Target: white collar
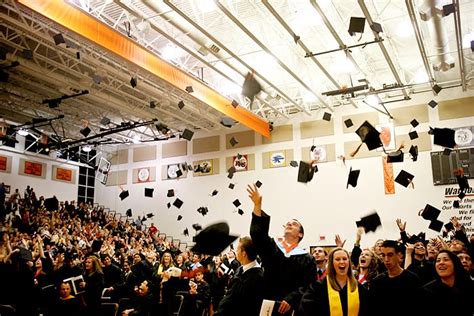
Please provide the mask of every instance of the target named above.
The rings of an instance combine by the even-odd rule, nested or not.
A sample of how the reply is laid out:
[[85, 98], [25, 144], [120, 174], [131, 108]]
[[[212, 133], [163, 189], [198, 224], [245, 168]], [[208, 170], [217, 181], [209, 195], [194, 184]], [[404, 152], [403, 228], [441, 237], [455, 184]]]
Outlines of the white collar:
[[242, 264], [243, 273], [244, 273], [248, 270], [255, 267], [260, 267], [260, 264], [255, 260], [247, 264], [243, 265]]

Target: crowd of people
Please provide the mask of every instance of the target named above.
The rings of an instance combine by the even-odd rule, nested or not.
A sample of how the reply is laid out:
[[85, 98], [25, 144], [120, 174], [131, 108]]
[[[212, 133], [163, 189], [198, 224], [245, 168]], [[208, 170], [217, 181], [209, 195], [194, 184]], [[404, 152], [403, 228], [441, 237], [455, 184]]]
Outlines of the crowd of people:
[[17, 315], [75, 315], [106, 316], [105, 303], [117, 303], [120, 315], [151, 316], [258, 315], [267, 307], [269, 315], [326, 315], [330, 316], [377, 315], [474, 315], [474, 267], [472, 263], [474, 236], [468, 237], [456, 217], [451, 218], [454, 230], [446, 236], [426, 241], [424, 233], [410, 235], [406, 230], [406, 223], [399, 219], [396, 223], [400, 230], [400, 240], [378, 240], [373, 247], [362, 248], [360, 244], [364, 231], [363, 226], [357, 230], [355, 245], [348, 250], [340, 236], [336, 236], [337, 247], [328, 252], [322, 247], [317, 247], [310, 253], [298, 245], [304, 236], [303, 225], [296, 219], [290, 219], [284, 226], [283, 236], [279, 239], [269, 236], [270, 215], [262, 209], [262, 196], [255, 185], [249, 185], [247, 191], [254, 206], [249, 236], [241, 237], [235, 250], [231, 249], [216, 256], [183, 251], [161, 238], [158, 230], [154, 225], [146, 229], [106, 212], [103, 208], [85, 203], [65, 202], [37, 197], [33, 189], [28, 186], [22, 194], [17, 190], [7, 197], [2, 182], [0, 191], [0, 304], [13, 306]]

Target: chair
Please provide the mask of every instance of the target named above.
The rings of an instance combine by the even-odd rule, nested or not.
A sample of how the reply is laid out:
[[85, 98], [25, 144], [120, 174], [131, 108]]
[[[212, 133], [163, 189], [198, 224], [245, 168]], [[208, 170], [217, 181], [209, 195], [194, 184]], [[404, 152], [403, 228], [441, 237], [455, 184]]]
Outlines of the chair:
[[107, 316], [117, 316], [117, 313], [119, 308], [119, 304], [115, 303], [101, 303], [101, 311], [102, 315]]
[[184, 295], [182, 294], [175, 294], [174, 298], [173, 307], [173, 316], [179, 316], [181, 311], [182, 306], [184, 301]]
[[16, 314], [16, 310], [13, 306], [9, 305], [4, 305], [0, 304], [0, 315], [5, 316], [15, 316]]

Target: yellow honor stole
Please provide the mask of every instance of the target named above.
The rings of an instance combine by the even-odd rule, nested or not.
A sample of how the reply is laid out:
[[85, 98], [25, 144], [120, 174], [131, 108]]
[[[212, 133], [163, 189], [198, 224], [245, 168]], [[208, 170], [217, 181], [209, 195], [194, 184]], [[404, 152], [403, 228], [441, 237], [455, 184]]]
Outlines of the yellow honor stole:
[[[330, 284], [329, 280], [327, 280], [328, 295], [329, 301], [330, 312], [330, 316], [343, 316], [342, 305], [340, 299], [339, 292], [333, 289]], [[359, 295], [357, 285], [353, 292], [350, 291], [350, 284], [348, 279], [347, 290], [347, 296], [348, 316], [358, 316], [359, 310]]]

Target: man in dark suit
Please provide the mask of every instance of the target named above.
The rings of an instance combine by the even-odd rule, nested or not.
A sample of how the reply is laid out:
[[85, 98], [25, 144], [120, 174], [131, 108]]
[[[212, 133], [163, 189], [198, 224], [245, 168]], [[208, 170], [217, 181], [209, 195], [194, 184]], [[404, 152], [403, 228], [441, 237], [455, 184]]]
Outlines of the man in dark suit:
[[293, 310], [297, 309], [302, 294], [298, 289], [307, 286], [316, 278], [316, 263], [314, 258], [305, 250], [298, 246], [304, 235], [302, 223], [294, 219], [288, 221], [284, 227], [284, 237], [280, 240], [275, 240], [268, 235], [270, 222], [270, 216], [265, 213], [262, 209], [262, 198], [255, 184], [248, 186], [247, 191], [254, 205], [250, 230], [250, 234], [259, 255], [262, 261], [262, 266], [264, 270], [264, 281], [265, 287], [264, 294], [264, 298], [269, 300], [280, 301], [278, 312], [281, 314], [289, 313]]
[[237, 250], [237, 258], [242, 265], [238, 269], [230, 283], [228, 291], [220, 303], [217, 311], [216, 316], [220, 316], [245, 315], [249, 316], [258, 315], [263, 298], [263, 271], [256, 260], [257, 254], [257, 250], [250, 237], [241, 237]]

